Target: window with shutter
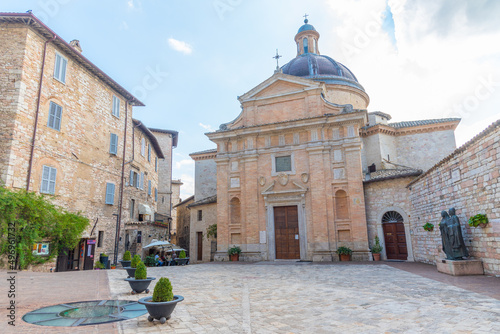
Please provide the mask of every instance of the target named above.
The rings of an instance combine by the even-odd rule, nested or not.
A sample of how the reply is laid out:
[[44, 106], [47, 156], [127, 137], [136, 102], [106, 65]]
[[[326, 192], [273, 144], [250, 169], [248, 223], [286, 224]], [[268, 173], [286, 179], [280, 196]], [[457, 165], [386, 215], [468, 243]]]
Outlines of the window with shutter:
[[107, 183], [106, 186], [106, 194], [105, 203], [108, 204], [112, 205], [114, 204], [115, 186], [113, 183]]
[[148, 145], [148, 162], [152, 161], [151, 160], [151, 145]]
[[110, 146], [109, 153], [112, 154], [116, 155], [117, 154], [118, 136], [115, 134], [111, 133], [110, 136]]
[[130, 170], [130, 173], [129, 186], [133, 186], [134, 184], [134, 171], [132, 170]]
[[62, 114], [62, 107], [53, 102], [50, 102], [49, 113], [48, 122], [47, 126], [53, 129], [60, 131], [61, 120]]
[[56, 53], [54, 71], [54, 78], [63, 83], [65, 83], [66, 71], [67, 63], [67, 59], [58, 53]]
[[140, 176], [140, 189], [143, 190], [144, 188], [144, 173], [141, 173]]
[[113, 116], [119, 117], [120, 115], [120, 99], [117, 97], [113, 95], [112, 113]]
[[43, 166], [42, 175], [42, 179], [40, 192], [42, 193], [49, 194], [55, 194], [55, 190], [56, 176], [57, 172], [56, 168], [51, 167], [47, 166]]
[[155, 172], [157, 172], [158, 163], [158, 159], [156, 156], [155, 158]]
[[156, 187], [154, 192], [155, 194], [155, 202], [159, 201], [158, 200], [158, 192]]
[[141, 155], [144, 156], [145, 156], [145, 148], [146, 144], [144, 136], [141, 140]]
[[148, 180], [148, 195], [151, 195], [152, 188], [151, 185], [151, 180]]

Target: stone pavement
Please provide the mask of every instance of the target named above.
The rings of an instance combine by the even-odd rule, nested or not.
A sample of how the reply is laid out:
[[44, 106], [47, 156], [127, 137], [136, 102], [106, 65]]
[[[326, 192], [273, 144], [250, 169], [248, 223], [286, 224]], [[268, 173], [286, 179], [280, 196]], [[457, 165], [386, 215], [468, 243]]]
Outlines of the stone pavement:
[[[158, 277], [151, 286], [163, 275], [172, 281], [175, 294], [184, 295], [185, 301], [178, 304], [170, 320], [162, 326], [159, 322], [149, 323], [146, 316], [118, 323], [72, 328], [39, 326], [25, 323], [20, 319], [25, 313], [41, 307], [67, 302], [110, 298], [136, 300], [147, 295], [131, 295], [128, 283], [122, 280], [127, 276], [124, 270], [87, 271], [59, 273], [18, 272], [17, 317], [15, 329], [7, 325], [5, 309], [8, 305], [5, 282], [0, 284], [1, 292], [0, 333], [294, 333], [500, 333], [500, 279], [486, 276], [453, 277], [438, 273], [435, 266], [415, 263], [397, 263], [387, 262], [318, 264], [289, 262], [239, 263], [215, 263], [177, 267], [148, 268], [148, 276]], [[7, 274], [1, 271], [2, 282]]]
[[[351, 263], [347, 265], [337, 264], [330, 265], [292, 262], [272, 263], [263, 262], [251, 264], [236, 263], [192, 265], [181, 267], [148, 268], [148, 276], [167, 277], [171, 280], [175, 294], [184, 295], [185, 301], [177, 305], [171, 319], [163, 326], [159, 322], [149, 323], [146, 316], [117, 324], [121, 333], [301, 333], [500, 333], [500, 300], [397, 269], [387, 264], [373, 265]], [[108, 270], [112, 297], [119, 299], [125, 298], [138, 299], [145, 295], [130, 295], [128, 283], [122, 280], [124, 273]], [[500, 289], [500, 279], [491, 277], [491, 289]]]

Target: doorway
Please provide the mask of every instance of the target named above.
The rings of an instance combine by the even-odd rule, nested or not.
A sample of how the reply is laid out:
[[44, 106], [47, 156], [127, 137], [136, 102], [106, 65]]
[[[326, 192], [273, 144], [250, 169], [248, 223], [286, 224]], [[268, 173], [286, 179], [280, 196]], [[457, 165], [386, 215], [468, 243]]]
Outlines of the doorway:
[[298, 220], [298, 211], [297, 206], [276, 206], [274, 209], [274, 221], [275, 235], [276, 255], [276, 259], [300, 259], [300, 246]]
[[403, 221], [403, 217], [397, 212], [393, 211], [388, 211], [390, 212], [385, 213], [382, 219], [382, 223], [387, 259], [404, 260], [408, 260], [408, 253], [406, 240], [405, 229]]
[[203, 249], [203, 232], [197, 232], [197, 261], [202, 261]]

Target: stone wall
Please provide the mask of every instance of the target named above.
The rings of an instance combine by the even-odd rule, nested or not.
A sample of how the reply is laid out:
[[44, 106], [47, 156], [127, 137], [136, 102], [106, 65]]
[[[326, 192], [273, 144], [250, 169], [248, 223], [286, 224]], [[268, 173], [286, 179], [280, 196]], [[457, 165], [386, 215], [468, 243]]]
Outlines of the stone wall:
[[[198, 205], [190, 208], [191, 213], [190, 218], [190, 263], [200, 263], [213, 261], [212, 246], [212, 242], [216, 242], [214, 238], [208, 239], [206, 235], [207, 233], [207, 228], [211, 225], [217, 223], [217, 203], [210, 203], [212, 204]], [[198, 241], [199, 233], [201, 233], [202, 239], [202, 260], [198, 259]], [[198, 220], [198, 210], [202, 210], [202, 220]]]
[[364, 187], [368, 235], [370, 247], [374, 245], [375, 236], [378, 236], [383, 249], [381, 255], [383, 259], [387, 259], [382, 224], [382, 216], [389, 211], [396, 211], [404, 218], [404, 222], [406, 234], [406, 240], [408, 252], [408, 261], [414, 261], [412, 249], [412, 245], [410, 224], [411, 220], [409, 195], [410, 193], [407, 187], [408, 183], [412, 181], [416, 177], [405, 177], [375, 182], [365, 182]]
[[216, 164], [214, 159], [205, 159], [201, 160], [195, 159], [195, 202], [214, 195], [217, 193]]
[[[441, 250], [441, 239], [438, 225], [441, 219], [440, 212], [454, 206], [461, 223], [465, 242], [469, 250], [470, 255], [483, 261], [485, 272], [491, 274], [500, 275], [500, 208], [498, 204], [500, 200], [500, 121], [497, 121], [477, 136], [451, 154], [418, 178], [409, 185], [412, 216], [411, 228], [414, 232], [413, 243], [416, 261], [434, 263], [444, 256]], [[490, 222], [486, 228], [470, 227], [467, 223], [468, 219], [478, 213], [486, 214]], [[426, 232], [422, 227], [427, 221], [435, 225], [434, 232]]]
[[189, 204], [193, 203], [194, 199], [194, 195], [176, 206], [177, 212], [177, 236], [178, 246], [179, 246], [185, 249], [190, 249], [190, 215], [191, 215], [190, 210], [188, 207]]

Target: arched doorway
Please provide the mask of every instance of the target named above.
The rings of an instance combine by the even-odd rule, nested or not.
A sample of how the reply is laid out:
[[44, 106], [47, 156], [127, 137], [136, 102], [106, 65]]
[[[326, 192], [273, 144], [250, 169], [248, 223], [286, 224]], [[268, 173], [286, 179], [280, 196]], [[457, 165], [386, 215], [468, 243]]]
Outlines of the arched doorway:
[[382, 223], [387, 259], [408, 260], [408, 254], [405, 231], [404, 223], [404, 219], [398, 212], [394, 211], [387, 211], [382, 218]]

